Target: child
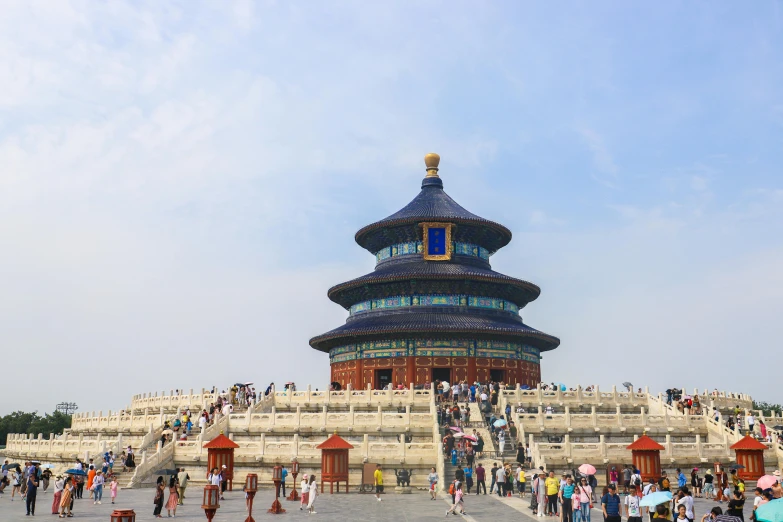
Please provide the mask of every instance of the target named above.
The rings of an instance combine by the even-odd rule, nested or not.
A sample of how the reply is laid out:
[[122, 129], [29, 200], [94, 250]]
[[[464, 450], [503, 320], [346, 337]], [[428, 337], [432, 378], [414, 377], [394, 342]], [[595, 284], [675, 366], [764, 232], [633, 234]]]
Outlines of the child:
[[455, 489], [454, 504], [450, 509], [446, 511], [446, 515], [452, 514], [456, 514], [456, 509], [459, 505], [461, 515], [465, 515], [467, 514], [464, 510], [464, 501], [461, 482], [457, 482]]
[[112, 476], [112, 481], [110, 487], [111, 503], [114, 505], [117, 494], [118, 488], [118, 484], [116, 476]]
[[452, 466], [456, 466], [457, 464], [457, 458], [458, 454], [456, 448], [453, 448], [451, 452], [451, 460]]

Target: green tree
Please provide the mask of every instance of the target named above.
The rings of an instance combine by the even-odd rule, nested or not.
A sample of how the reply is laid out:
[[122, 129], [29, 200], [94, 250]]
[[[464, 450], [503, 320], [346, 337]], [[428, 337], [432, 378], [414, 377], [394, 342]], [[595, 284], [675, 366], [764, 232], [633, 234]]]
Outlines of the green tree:
[[60, 434], [65, 429], [71, 427], [71, 416], [56, 411], [51, 414], [40, 415], [36, 412], [28, 412], [16, 411], [0, 418], [0, 444], [6, 445], [8, 434], [15, 433], [36, 434], [41, 433], [48, 437], [49, 433]]
[[783, 411], [783, 407], [779, 404], [774, 404], [762, 401], [761, 402], [753, 401], [753, 410], [761, 410], [765, 416], [769, 416], [773, 410], [779, 416]]

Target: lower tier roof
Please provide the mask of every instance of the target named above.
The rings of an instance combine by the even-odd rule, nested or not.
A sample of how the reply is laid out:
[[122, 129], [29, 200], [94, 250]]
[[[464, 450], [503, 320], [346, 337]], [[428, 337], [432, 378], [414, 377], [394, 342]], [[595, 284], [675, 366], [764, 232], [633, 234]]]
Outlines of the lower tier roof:
[[314, 348], [325, 352], [334, 347], [369, 340], [383, 338], [397, 338], [404, 335], [418, 337], [428, 336], [435, 337], [447, 334], [451, 336], [458, 334], [471, 337], [505, 339], [514, 338], [536, 347], [543, 351], [551, 350], [559, 346], [560, 340], [553, 336], [546, 334], [524, 324], [520, 318], [460, 313], [418, 312], [414, 313], [399, 313], [354, 319], [344, 325], [310, 340], [310, 345]]

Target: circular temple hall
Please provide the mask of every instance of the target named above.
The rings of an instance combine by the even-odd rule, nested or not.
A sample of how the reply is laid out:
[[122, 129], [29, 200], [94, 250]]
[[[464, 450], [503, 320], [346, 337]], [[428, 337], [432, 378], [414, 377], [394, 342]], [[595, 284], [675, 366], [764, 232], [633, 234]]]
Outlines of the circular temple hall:
[[439, 156], [431, 153], [425, 156], [426, 174], [419, 194], [405, 207], [388, 217], [359, 229], [355, 236], [356, 242], [376, 257], [374, 272], [330, 288], [327, 297], [350, 312], [345, 324], [310, 340], [312, 348], [329, 353], [332, 381], [355, 388], [420, 385], [436, 381], [495, 381], [534, 387], [541, 381], [540, 360], [542, 352], [555, 349], [560, 343], [559, 339], [525, 325], [519, 312], [540, 295], [540, 288], [534, 284], [492, 271], [489, 260], [492, 255], [510, 242], [512, 235], [506, 227], [468, 212], [447, 195], [438, 174]]

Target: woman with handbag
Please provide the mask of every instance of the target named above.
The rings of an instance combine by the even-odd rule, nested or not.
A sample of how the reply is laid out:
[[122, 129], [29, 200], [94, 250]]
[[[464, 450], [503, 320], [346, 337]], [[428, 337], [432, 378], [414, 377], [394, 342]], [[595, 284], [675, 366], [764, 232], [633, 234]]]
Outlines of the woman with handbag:
[[574, 506], [575, 519], [579, 515], [583, 522], [591, 522], [590, 514], [592, 507], [591, 499], [592, 497], [592, 488], [588, 483], [587, 478], [583, 476], [580, 481], [580, 483], [577, 488], [579, 506]]

